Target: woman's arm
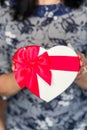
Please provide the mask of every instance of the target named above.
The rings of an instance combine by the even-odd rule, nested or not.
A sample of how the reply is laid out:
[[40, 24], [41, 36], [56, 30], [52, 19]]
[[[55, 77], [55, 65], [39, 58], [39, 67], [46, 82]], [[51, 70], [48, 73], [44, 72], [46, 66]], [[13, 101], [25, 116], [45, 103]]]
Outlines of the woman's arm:
[[7, 73], [9, 74], [4, 74], [0, 76], [0, 96], [9, 96], [14, 95], [20, 91], [21, 89], [17, 83], [16, 81], [13, 73]]
[[[0, 96], [9, 96], [14, 95], [20, 91], [21, 89], [17, 83], [15, 77], [14, 78], [14, 73], [7, 73], [9, 74], [4, 74], [0, 76]], [[87, 69], [86, 71], [87, 65], [87, 59], [83, 54], [79, 53], [80, 59], [82, 61], [82, 65], [79, 73], [78, 74], [76, 80], [75, 78], [75, 83], [81, 88], [87, 90]]]

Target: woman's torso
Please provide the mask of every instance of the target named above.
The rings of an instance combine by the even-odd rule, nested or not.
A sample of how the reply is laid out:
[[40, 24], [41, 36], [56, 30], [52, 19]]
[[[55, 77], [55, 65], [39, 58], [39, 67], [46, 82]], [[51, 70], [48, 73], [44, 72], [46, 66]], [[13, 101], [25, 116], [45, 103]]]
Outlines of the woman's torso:
[[[33, 15], [22, 23], [22, 22], [11, 21], [8, 12], [4, 8], [3, 16], [4, 21], [5, 25], [5, 40], [6, 46], [7, 44], [6, 50], [8, 54], [8, 63], [11, 67], [11, 61], [12, 57], [17, 49], [28, 45], [39, 45], [43, 47], [44, 48], [48, 49], [54, 46], [61, 45], [66, 45], [71, 44], [73, 48], [77, 51], [83, 52], [85, 53], [86, 52], [87, 44], [87, 36], [86, 38], [87, 32], [86, 33], [87, 27], [87, 25], [85, 8], [73, 11], [61, 4], [57, 5], [45, 6], [38, 6], [38, 7]], [[38, 98], [32, 94], [26, 89], [23, 90], [16, 95], [8, 99], [8, 105], [6, 115], [6, 130], [10, 130], [11, 128], [15, 128], [12, 130], [60, 130], [80, 130], [82, 128], [87, 128], [86, 111], [87, 113], [87, 96], [86, 92], [82, 91], [74, 84], [72, 84], [67, 90], [50, 102], [48, 103]], [[7, 14], [5, 14], [5, 10]]]

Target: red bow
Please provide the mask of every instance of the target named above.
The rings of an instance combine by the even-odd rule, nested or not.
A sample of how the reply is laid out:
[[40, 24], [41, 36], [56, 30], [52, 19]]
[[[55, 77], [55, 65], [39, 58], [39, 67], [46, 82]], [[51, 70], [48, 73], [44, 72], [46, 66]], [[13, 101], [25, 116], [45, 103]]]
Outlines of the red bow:
[[51, 75], [52, 75], [50, 69], [49, 64], [50, 66], [49, 61], [49, 57], [47, 52], [46, 52], [39, 56], [38, 55], [40, 47], [38, 46], [28, 46], [25, 48], [21, 48], [17, 51], [12, 60], [13, 60], [14, 65], [13, 69], [14, 67], [15, 77], [16, 79], [21, 88], [23, 88], [25, 86], [33, 93], [39, 97], [39, 92], [38, 85], [37, 74], [43, 79], [50, 85], [51, 85], [51, 78], [52, 80]]
[[[46, 52], [45, 51], [42, 55], [38, 56], [40, 48], [39, 46], [28, 46], [25, 48], [21, 48], [17, 51], [13, 57], [12, 62], [13, 60], [14, 65], [13, 66], [14, 69], [13, 69], [15, 76], [16, 79], [20, 87], [22, 88], [26, 86], [30, 91], [39, 97], [40, 97], [39, 93], [39, 89], [38, 84], [37, 74], [45, 81], [50, 85], [51, 85], [52, 76], [51, 71], [51, 70], [55, 70], [72, 71], [77, 71], [78, 73], [80, 66], [79, 59], [78, 57], [72, 56], [48, 56], [48, 53]], [[79, 63], [79, 64], [77, 64], [75, 63]], [[68, 64], [67, 62], [68, 60]]]

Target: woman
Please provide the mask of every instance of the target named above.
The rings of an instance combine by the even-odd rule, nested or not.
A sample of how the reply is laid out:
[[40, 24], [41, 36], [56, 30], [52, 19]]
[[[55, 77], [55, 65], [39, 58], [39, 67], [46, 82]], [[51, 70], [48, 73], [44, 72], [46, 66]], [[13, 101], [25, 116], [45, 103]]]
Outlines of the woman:
[[[83, 0], [66, 0], [62, 1], [58, 0], [20, 0], [13, 0], [15, 1], [10, 1], [11, 5], [10, 7], [11, 11], [9, 16], [9, 8], [1, 8], [0, 16], [1, 16], [0, 22], [1, 26], [0, 43], [1, 54], [0, 57], [2, 62], [0, 66], [1, 73], [8, 73], [0, 75], [0, 95], [5, 95], [9, 96], [17, 94], [8, 99], [8, 104], [6, 114], [6, 130], [71, 130], [78, 130], [87, 129], [86, 116], [87, 107], [86, 103], [87, 99], [87, 95], [85, 91], [83, 91], [79, 88], [74, 83], [64, 92], [59, 96], [53, 100], [51, 102], [47, 103], [38, 98], [32, 94], [25, 88], [22, 91], [14, 78], [14, 74], [10, 73], [12, 64], [12, 57], [17, 49], [29, 45], [39, 45], [47, 49], [57, 45], [63, 45], [67, 46], [69, 42], [73, 48], [78, 52], [86, 53], [87, 46], [86, 31], [86, 22], [87, 24], [86, 15], [86, 11], [85, 7], [82, 7]], [[84, 55], [80, 53], [80, 57], [83, 63], [81, 71], [77, 78], [76, 83], [84, 72], [83, 66], [86, 66], [87, 61]], [[5, 87], [2, 86], [5, 81]], [[13, 17], [12, 19], [11, 14]]]

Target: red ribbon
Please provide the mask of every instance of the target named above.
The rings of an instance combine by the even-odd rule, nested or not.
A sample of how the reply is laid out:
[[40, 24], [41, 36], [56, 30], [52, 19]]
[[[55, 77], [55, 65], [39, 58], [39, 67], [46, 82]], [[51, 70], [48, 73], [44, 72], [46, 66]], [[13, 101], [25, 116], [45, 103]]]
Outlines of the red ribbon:
[[80, 68], [80, 66], [79, 57], [75, 56], [48, 56], [48, 53], [46, 52], [45, 51], [42, 55], [38, 56], [40, 48], [39, 46], [28, 46], [24, 48], [20, 48], [15, 54], [12, 59], [13, 63], [14, 63], [13, 68], [15, 69], [13, 69], [15, 76], [17, 82], [21, 88], [25, 87], [25, 86], [33, 93], [39, 97], [40, 97], [39, 93], [39, 89], [38, 84], [37, 74], [50, 85], [51, 85], [52, 75], [51, 70], [57, 70], [70, 71], [74, 71], [78, 72]]

